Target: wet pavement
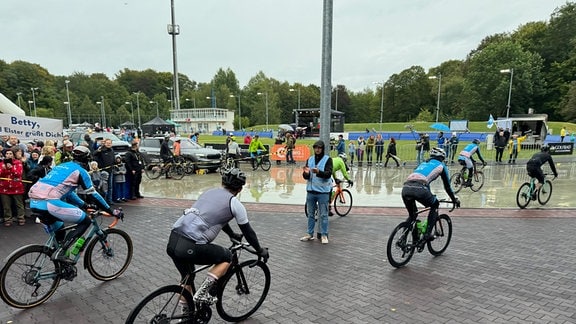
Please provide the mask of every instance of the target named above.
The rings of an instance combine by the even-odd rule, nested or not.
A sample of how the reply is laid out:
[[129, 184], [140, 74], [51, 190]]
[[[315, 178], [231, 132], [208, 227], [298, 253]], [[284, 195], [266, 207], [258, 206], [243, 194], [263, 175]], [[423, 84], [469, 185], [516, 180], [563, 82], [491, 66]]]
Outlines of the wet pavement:
[[[302, 163], [295, 166], [279, 165], [273, 164], [269, 171], [258, 170], [252, 171], [249, 164], [241, 164], [240, 168], [248, 174], [247, 184], [239, 196], [243, 203], [261, 203], [303, 205], [306, 197], [306, 183], [302, 176]], [[353, 206], [358, 207], [403, 207], [401, 196], [403, 182], [415, 167], [409, 164], [402, 167], [352, 167], [350, 173], [354, 186], [348, 189], [353, 193]], [[519, 187], [525, 182], [530, 180], [526, 173], [525, 161], [520, 161], [516, 164], [505, 164], [497, 165], [491, 162], [483, 169], [485, 176], [485, 185], [476, 193], [467, 188], [462, 189], [458, 194], [464, 208], [518, 208], [516, 204], [516, 194]], [[220, 175], [216, 173], [188, 175], [181, 180], [165, 179], [148, 180], [145, 175], [142, 185], [142, 193], [147, 197], [196, 200], [199, 195], [220, 181]], [[576, 180], [576, 161], [571, 157], [559, 157], [555, 159], [559, 177], [553, 181], [553, 194], [546, 208], [576, 208], [576, 195], [574, 191], [574, 180]], [[440, 197], [446, 197], [440, 178], [432, 183], [432, 190]], [[460, 170], [461, 166], [454, 164], [449, 166], [451, 174]], [[528, 208], [539, 207], [537, 203], [531, 202]], [[546, 174], [547, 164], [543, 169]]]

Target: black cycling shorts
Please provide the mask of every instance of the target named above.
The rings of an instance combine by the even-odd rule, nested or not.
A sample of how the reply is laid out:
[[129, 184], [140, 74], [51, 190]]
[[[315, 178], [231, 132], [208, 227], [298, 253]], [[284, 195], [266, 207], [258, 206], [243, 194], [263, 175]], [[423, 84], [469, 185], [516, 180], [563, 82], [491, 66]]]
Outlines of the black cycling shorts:
[[539, 182], [540, 183], [544, 183], [545, 179], [545, 178], [544, 174], [542, 170], [539, 166], [528, 164], [527, 167], [528, 176], [536, 178]]

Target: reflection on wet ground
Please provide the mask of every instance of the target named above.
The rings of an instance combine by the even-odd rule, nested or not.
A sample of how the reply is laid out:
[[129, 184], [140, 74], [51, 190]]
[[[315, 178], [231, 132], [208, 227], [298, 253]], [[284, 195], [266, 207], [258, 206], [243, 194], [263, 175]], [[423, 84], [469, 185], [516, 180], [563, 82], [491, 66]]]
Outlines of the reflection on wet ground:
[[[248, 175], [247, 184], [239, 196], [242, 202], [290, 204], [303, 205], [306, 197], [306, 183], [302, 176], [301, 166], [273, 165], [269, 171], [251, 171], [248, 165], [240, 165]], [[371, 167], [353, 167], [350, 172], [354, 186], [348, 189], [352, 192], [355, 206], [372, 207], [402, 207], [401, 192], [403, 182], [413, 169], [412, 167], [391, 168]], [[514, 165], [489, 165], [484, 168], [485, 185], [479, 192], [475, 193], [465, 187], [458, 195], [466, 208], [516, 208], [516, 193], [520, 185], [529, 180], [524, 163]], [[143, 176], [142, 193], [148, 197], [185, 199], [194, 200], [203, 192], [220, 184], [220, 173], [186, 176], [182, 180], [164, 179], [150, 180]], [[559, 176], [553, 183], [553, 192], [551, 200], [546, 206], [557, 208], [576, 208], [574, 181], [576, 177], [576, 161], [556, 162]], [[437, 180], [432, 185], [432, 190], [440, 197], [446, 196], [441, 181]], [[450, 167], [451, 173], [459, 171], [460, 167], [455, 165]], [[528, 208], [540, 206], [532, 201]], [[546, 173], [547, 166], [543, 169]]]

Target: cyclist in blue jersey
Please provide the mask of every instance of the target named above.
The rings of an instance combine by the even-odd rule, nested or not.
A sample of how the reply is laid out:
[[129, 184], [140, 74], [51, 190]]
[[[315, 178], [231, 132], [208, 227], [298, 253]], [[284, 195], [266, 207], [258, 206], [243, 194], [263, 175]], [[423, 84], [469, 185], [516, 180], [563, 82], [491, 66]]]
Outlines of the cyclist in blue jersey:
[[[53, 259], [69, 263], [73, 262], [64, 254], [68, 249], [84, 232], [90, 226], [91, 221], [84, 210], [88, 204], [77, 195], [76, 190], [79, 186], [85, 189], [84, 193], [88, 196], [103, 210], [112, 215], [120, 216], [121, 211], [117, 210], [112, 211], [110, 207], [105, 200], [95, 189], [87, 169], [91, 150], [84, 146], [78, 146], [72, 151], [73, 161], [62, 163], [55, 167], [44, 177], [32, 186], [29, 192], [31, 210], [39, 215], [39, 217], [51, 232], [56, 232], [56, 238], [64, 244], [54, 253]], [[79, 225], [64, 237], [65, 233], [62, 229], [65, 222], [74, 223]]]
[[407, 178], [402, 190], [402, 198], [409, 215], [410, 220], [415, 219], [417, 210], [416, 201], [427, 207], [431, 207], [427, 219], [427, 226], [424, 238], [427, 241], [435, 239], [430, 233], [435, 223], [438, 213], [439, 202], [435, 195], [430, 190], [430, 183], [439, 177], [441, 177], [446, 192], [454, 203], [459, 207], [460, 203], [456, 197], [450, 185], [450, 180], [448, 168], [443, 162], [446, 156], [444, 149], [434, 148], [430, 151], [430, 159], [420, 164]]
[[458, 161], [462, 166], [466, 166], [468, 170], [468, 179], [464, 186], [467, 187], [472, 187], [472, 179], [475, 160], [473, 159], [473, 155], [476, 154], [485, 167], [486, 163], [481, 155], [480, 150], [479, 143], [480, 145], [480, 139], [474, 139], [473, 142], [465, 146], [463, 150], [461, 151], [459, 156]]

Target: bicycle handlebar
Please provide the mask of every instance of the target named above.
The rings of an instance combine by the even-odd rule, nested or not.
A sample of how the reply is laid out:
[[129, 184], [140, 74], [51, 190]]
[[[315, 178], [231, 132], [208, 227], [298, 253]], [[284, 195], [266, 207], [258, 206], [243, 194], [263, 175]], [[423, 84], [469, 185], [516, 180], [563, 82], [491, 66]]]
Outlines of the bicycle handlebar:
[[233, 239], [235, 238], [230, 238], [232, 244], [229, 249], [233, 252], [242, 249], [247, 251], [257, 256], [258, 258], [255, 262], [249, 265], [249, 267], [252, 267], [256, 265], [258, 261], [262, 260], [262, 258], [259, 254], [250, 244], [246, 242], [242, 242], [241, 240]]
[[99, 216], [110, 217], [114, 217], [114, 219], [110, 225], [108, 225], [108, 228], [112, 228], [116, 226], [119, 220], [122, 219], [123, 221], [123, 214], [121, 206], [120, 208], [119, 208], [121, 212], [118, 216], [114, 215], [111, 214], [105, 211], [98, 209], [98, 207], [92, 205], [88, 205], [86, 209], [86, 211], [89, 215], [91, 219], [94, 219]]
[[446, 199], [437, 200], [440, 202], [438, 203], [448, 203], [452, 204], [452, 208], [448, 211], [451, 212], [456, 208], [460, 208], [460, 204], [458, 203], [457, 205], [456, 201], [454, 201]]

